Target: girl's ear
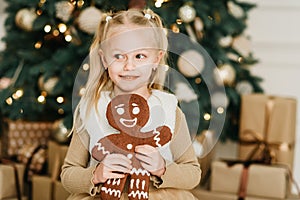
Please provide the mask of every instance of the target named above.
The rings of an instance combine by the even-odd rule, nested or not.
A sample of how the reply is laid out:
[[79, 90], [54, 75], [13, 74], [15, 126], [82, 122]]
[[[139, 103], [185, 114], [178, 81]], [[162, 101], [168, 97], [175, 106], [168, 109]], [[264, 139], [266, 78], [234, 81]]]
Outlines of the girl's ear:
[[161, 60], [165, 54], [165, 52], [161, 50], [159, 51], [158, 52], [157, 59], [155, 63], [155, 64], [159, 64]]
[[101, 62], [103, 66], [105, 69], [105, 71], [108, 67], [108, 65], [105, 58], [104, 53], [101, 49], [98, 51], [99, 57], [100, 55]]

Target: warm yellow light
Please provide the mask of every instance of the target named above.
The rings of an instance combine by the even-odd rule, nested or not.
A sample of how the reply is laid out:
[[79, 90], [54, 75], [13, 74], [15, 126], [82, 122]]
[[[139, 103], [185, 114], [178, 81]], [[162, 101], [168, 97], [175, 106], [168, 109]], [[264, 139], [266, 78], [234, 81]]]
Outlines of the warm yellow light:
[[[40, 16], [41, 14], [42, 16], [43, 11], [40, 9], [39, 8], [36, 12], [36, 14]], [[43, 5], [39, 6], [40, 7]]]
[[79, 91], [79, 95], [82, 96], [83, 96], [86, 90], [87, 89], [83, 87], [83, 89], [82, 87]]
[[72, 40], [72, 36], [70, 35], [66, 35], [65, 38], [66, 41], [69, 42]]
[[176, 22], [179, 26], [180, 25], [183, 23], [182, 19], [177, 19]]
[[64, 102], [64, 98], [60, 96], [61, 97], [57, 97], [56, 101], [61, 104], [62, 103]]
[[13, 101], [14, 100], [10, 97], [6, 99], [6, 103], [9, 105], [12, 105]]
[[89, 70], [89, 64], [85, 63], [83, 66], [83, 70], [85, 71]]
[[17, 90], [13, 95], [12, 94], [13, 99], [18, 99], [23, 96], [23, 92], [24, 93], [22, 89]]
[[50, 25], [45, 25], [44, 30], [46, 33], [49, 33], [51, 30], [52, 29]]
[[82, 7], [84, 5], [84, 1], [83, 0], [79, 0], [77, 3], [77, 4], [78, 7]]
[[204, 117], [204, 119], [208, 121], [209, 120], [211, 119], [211, 115], [209, 113], [205, 113], [203, 117]]
[[156, 3], [155, 1], [155, 7], [160, 8], [162, 6], [162, 2], [161, 4], [158, 0]]
[[45, 91], [43, 91], [42, 90], [41, 95], [46, 97], [47, 96], [47, 92]]
[[41, 95], [40, 95], [37, 99], [38, 102], [41, 103], [45, 103], [45, 99], [46, 101], [45, 96]]
[[217, 113], [221, 114], [224, 113], [224, 108], [222, 107], [218, 107], [217, 109]]
[[64, 24], [62, 23], [61, 22], [58, 26], [60, 32], [62, 33], [66, 32], [67, 28], [68, 27]]
[[200, 84], [202, 80], [200, 79], [202, 78], [197, 77], [195, 80], [196, 85], [197, 84]]
[[34, 46], [36, 49], [40, 49], [42, 45], [42, 43], [43, 42], [40, 41], [36, 42]]
[[58, 113], [62, 115], [63, 113], [64, 115], [64, 110], [61, 108], [59, 108], [58, 111]]
[[54, 30], [52, 34], [55, 36], [57, 36], [61, 33], [57, 30]]

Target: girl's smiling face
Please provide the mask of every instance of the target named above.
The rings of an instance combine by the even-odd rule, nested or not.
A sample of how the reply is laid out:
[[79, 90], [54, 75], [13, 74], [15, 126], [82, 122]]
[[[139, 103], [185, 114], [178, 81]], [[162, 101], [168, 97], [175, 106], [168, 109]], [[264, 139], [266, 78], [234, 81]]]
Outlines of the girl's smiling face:
[[137, 28], [136, 27], [131, 31], [122, 32], [122, 30], [128, 30], [129, 26], [119, 27], [118, 25], [118, 33], [123, 32], [120, 34], [110, 34], [110, 37], [102, 45], [102, 52], [100, 52], [103, 62], [105, 68], [107, 68], [110, 79], [115, 83], [114, 90], [115, 94], [132, 93], [137, 93], [147, 97], [149, 95], [148, 86], [152, 73], [157, 67], [163, 55], [163, 51], [159, 50], [153, 39], [153, 33], [149, 32], [149, 28], [145, 29]]

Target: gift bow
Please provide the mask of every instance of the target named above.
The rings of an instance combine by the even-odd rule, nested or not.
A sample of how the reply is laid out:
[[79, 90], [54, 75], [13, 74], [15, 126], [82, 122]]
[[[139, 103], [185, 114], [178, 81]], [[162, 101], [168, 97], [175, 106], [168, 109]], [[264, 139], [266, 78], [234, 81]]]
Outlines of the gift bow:
[[273, 150], [281, 150], [279, 151], [287, 150], [285, 151], [290, 150], [293, 148], [293, 144], [289, 144], [284, 142], [268, 142], [268, 136], [269, 130], [270, 118], [274, 105], [274, 98], [270, 98], [265, 107], [265, 120], [263, 134], [260, 133], [251, 129], [247, 129], [243, 130], [242, 134], [244, 138], [248, 138], [249, 137], [254, 139], [250, 140], [240, 139], [240, 144], [243, 145], [256, 145], [256, 147], [251, 151], [246, 159], [247, 160], [252, 160], [254, 159], [256, 154], [260, 155], [259, 154], [259, 152], [261, 152], [260, 156], [260, 160], [264, 162], [266, 164], [271, 164], [275, 160], [276, 162], [277, 157], [276, 152]]
[[240, 142], [241, 145], [256, 145], [256, 147], [249, 153], [247, 158], [245, 159], [247, 160], [251, 160], [255, 159], [255, 155], [259, 154], [259, 160], [264, 161], [262, 162], [266, 164], [270, 164], [275, 161], [276, 161], [277, 157], [276, 152], [273, 150], [290, 150], [293, 148], [293, 144], [289, 144], [284, 142], [270, 142], [266, 141], [266, 139], [261, 137], [260, 133], [249, 129], [247, 129], [243, 131], [244, 136], [245, 135], [250, 135], [254, 139], [250, 140], [245, 140], [241, 139]]

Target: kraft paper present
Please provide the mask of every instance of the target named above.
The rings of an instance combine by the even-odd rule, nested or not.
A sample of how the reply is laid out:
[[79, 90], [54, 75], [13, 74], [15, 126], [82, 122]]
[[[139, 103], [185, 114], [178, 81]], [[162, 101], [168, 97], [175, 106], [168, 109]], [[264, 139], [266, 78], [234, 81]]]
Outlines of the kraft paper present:
[[[246, 196], [253, 196], [274, 199], [282, 199], [286, 198], [288, 189], [288, 169], [284, 167], [280, 166], [267, 165], [257, 164], [251, 164], [248, 169], [248, 180], [246, 184]], [[229, 166], [226, 162], [220, 161], [214, 161], [212, 164], [211, 185], [210, 186], [211, 191], [218, 192], [229, 193], [237, 195], [239, 191], [242, 172], [244, 168], [244, 164], [236, 164]]]
[[[3, 200], [18, 200], [18, 198], [3, 198], [5, 199], [0, 199]], [[28, 200], [28, 197], [24, 196], [23, 197], [22, 195], [21, 200]]]
[[[15, 177], [15, 173], [13, 167], [10, 165], [8, 165], [0, 164], [0, 199], [6, 198], [10, 198], [17, 197], [16, 186]], [[17, 166], [19, 180], [21, 192], [23, 195], [23, 179], [25, 168], [25, 166], [21, 164], [16, 164], [16, 168]]]
[[32, 200], [66, 200], [69, 195], [69, 194], [63, 187], [60, 181], [55, 180], [55, 181], [50, 177], [44, 176], [34, 175], [32, 179]]
[[[192, 192], [199, 200], [236, 200], [238, 199], [237, 195], [226, 193], [220, 192], [216, 192], [200, 189], [199, 188], [192, 190]], [[274, 198], [265, 198], [253, 196], [248, 196], [244, 199], [247, 200], [274, 200]], [[294, 197], [288, 197], [281, 200], [295, 200], [300, 198]]]
[[249, 157], [251, 153], [254, 153], [252, 158], [257, 159], [260, 154], [262, 149], [267, 146], [270, 150], [273, 163], [278, 163], [287, 164], [292, 170], [293, 166], [296, 120], [296, 99], [276, 96], [270, 96], [262, 94], [250, 94], [248, 95], [242, 95], [241, 106], [241, 113], [239, 137], [240, 138], [239, 153], [239, 159], [245, 160]]
[[[68, 146], [67, 145], [63, 145], [51, 140], [49, 140], [48, 143], [48, 174], [52, 176], [55, 173], [59, 173], [61, 165], [63, 164], [68, 148]], [[57, 169], [58, 167], [59, 169]]]

